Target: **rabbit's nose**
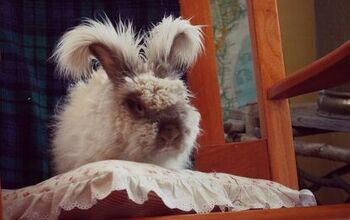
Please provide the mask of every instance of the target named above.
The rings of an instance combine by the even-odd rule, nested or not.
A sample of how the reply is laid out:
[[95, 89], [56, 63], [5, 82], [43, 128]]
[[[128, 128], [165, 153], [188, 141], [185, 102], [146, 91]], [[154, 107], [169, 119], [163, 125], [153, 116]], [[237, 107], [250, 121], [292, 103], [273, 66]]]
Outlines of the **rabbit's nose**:
[[161, 141], [164, 143], [170, 144], [174, 142], [180, 135], [180, 132], [178, 128], [173, 124], [167, 124], [163, 126], [162, 127], [159, 132], [159, 136]]

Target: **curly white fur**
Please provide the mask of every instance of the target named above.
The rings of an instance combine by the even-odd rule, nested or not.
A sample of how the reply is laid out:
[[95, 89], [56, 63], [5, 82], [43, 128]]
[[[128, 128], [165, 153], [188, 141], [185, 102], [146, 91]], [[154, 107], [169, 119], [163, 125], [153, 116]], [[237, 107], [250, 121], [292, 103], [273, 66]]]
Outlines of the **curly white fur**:
[[[171, 16], [165, 18], [156, 26], [153, 29], [146, 38], [145, 54], [151, 64], [157, 65], [161, 65], [169, 71], [173, 68], [178, 68], [183, 66], [187, 69], [196, 60], [198, 55], [203, 51], [201, 26], [192, 26], [189, 21], [179, 18], [175, 19]], [[173, 45], [175, 41], [176, 45]]]
[[135, 34], [131, 23], [124, 24], [123, 22], [118, 22], [116, 30], [111, 21], [107, 18], [102, 22], [86, 19], [82, 24], [67, 32], [62, 36], [57, 45], [53, 57], [57, 64], [59, 72], [64, 76], [75, 79], [79, 79], [84, 76], [87, 76], [90, 72], [90, 67], [89, 63], [91, 54], [88, 47], [93, 43], [101, 43], [105, 45], [113, 51], [120, 52], [130, 68], [137, 68], [140, 63], [140, 54], [142, 35]]
[[[124, 80], [118, 83], [109, 78], [114, 74], [122, 74], [117, 72], [107, 73], [111, 68], [100, 69], [94, 73], [86, 80], [79, 81], [70, 88], [66, 102], [61, 110], [56, 116], [56, 120], [52, 151], [56, 173], [62, 173], [87, 163], [100, 160], [113, 159], [127, 160], [152, 163], [169, 168], [181, 169], [188, 165], [191, 152], [196, 146], [196, 138], [199, 133], [199, 126], [200, 116], [197, 110], [191, 105], [189, 100], [190, 94], [183, 82], [177, 78], [170, 77], [177, 68], [189, 67], [196, 59], [202, 48], [202, 35], [199, 27], [191, 25], [186, 19], [168, 17], [152, 29], [145, 41], [146, 45], [140, 45], [141, 37], [135, 34], [130, 24], [119, 23], [116, 30], [108, 19], [103, 22], [88, 20], [65, 34], [61, 39], [54, 54], [59, 70], [65, 75], [77, 80], [89, 73], [89, 59], [92, 55], [90, 45], [95, 44], [104, 45], [102, 51], [108, 51], [112, 53], [106, 63], [102, 63], [102, 67], [112, 61], [112, 67], [118, 65], [127, 65], [129, 70], [135, 71], [133, 75], [123, 76]], [[162, 123], [168, 120], [174, 120], [181, 135], [179, 141], [161, 146], [158, 141]], [[142, 112], [148, 116], [136, 117], [126, 104], [130, 96], [136, 96], [143, 107]], [[153, 71], [154, 63], [171, 66], [161, 78]], [[122, 55], [122, 59], [118, 59], [114, 64], [116, 54]], [[145, 57], [139, 53], [142, 47], [145, 52]]]

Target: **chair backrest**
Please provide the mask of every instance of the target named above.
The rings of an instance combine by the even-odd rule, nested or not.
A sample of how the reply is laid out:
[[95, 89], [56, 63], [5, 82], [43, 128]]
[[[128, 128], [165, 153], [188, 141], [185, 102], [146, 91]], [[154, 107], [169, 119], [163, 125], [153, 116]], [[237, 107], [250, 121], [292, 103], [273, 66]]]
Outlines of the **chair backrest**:
[[208, 25], [204, 28], [206, 52], [200, 58], [188, 76], [189, 87], [196, 97], [193, 101], [201, 113], [203, 134], [199, 139], [200, 148], [196, 156], [196, 169], [203, 171], [225, 172], [252, 177], [271, 179], [293, 188], [298, 188], [296, 166], [289, 109], [287, 100], [268, 100], [267, 90], [274, 84], [285, 77], [283, 58], [276, 0], [248, 0], [248, 12], [254, 69], [257, 87], [260, 122], [262, 134], [262, 139], [257, 141], [227, 144], [224, 143], [224, 134], [221, 114], [219, 90], [219, 85], [217, 76], [215, 51], [211, 23], [209, 0], [188, 1], [180, 0], [181, 15], [186, 18], [191, 18], [192, 23], [197, 24]]

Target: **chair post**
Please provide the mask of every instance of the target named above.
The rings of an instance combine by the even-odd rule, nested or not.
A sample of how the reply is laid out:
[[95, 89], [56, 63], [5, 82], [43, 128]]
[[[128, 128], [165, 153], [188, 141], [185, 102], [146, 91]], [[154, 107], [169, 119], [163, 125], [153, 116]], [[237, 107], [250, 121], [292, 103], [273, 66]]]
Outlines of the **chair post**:
[[207, 0], [197, 0], [193, 1], [189, 0], [180, 0], [181, 16], [185, 18], [190, 19], [192, 24], [197, 25], [207, 25], [203, 27], [204, 43], [205, 51], [198, 59], [195, 65], [189, 73], [187, 77], [190, 90], [194, 93], [195, 97], [192, 101], [201, 114], [202, 119], [201, 122], [201, 127], [203, 131], [202, 135], [198, 138], [198, 143], [203, 146], [222, 144], [224, 143], [224, 133], [223, 126], [219, 91], [220, 91], [217, 73], [215, 49], [213, 33], [211, 24], [211, 17], [209, 1]]
[[296, 167], [295, 153], [294, 149], [291, 122], [288, 102], [286, 99], [280, 100], [269, 100], [267, 96], [268, 89], [281, 79], [285, 77], [285, 69], [283, 60], [283, 56], [276, 0], [248, 0], [248, 13], [254, 65], [255, 75], [257, 86], [259, 109], [261, 129], [263, 138], [267, 138], [270, 161], [270, 165], [272, 180], [279, 182], [289, 187], [297, 189], [298, 185]]

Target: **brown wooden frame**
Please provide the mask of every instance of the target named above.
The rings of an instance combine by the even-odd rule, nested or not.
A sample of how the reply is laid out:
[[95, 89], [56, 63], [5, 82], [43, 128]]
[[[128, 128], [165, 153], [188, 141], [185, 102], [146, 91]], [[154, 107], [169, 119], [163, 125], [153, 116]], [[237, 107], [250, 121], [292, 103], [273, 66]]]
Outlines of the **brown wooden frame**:
[[201, 214], [179, 215], [169, 216], [156, 217], [142, 218], [133, 218], [133, 220], [199, 220], [307, 220], [327, 220], [332, 219], [341, 220], [350, 219], [350, 205], [330, 205], [328, 206], [316, 207], [298, 208], [280, 209], [258, 210], [252, 210], [236, 212], [219, 213]]
[[[207, 0], [199, 0], [195, 1], [181, 0], [180, 4], [182, 17], [191, 18], [192, 24], [201, 24], [208, 25], [204, 28], [206, 53], [200, 58], [188, 77], [190, 90], [194, 92], [196, 97], [194, 103], [203, 116], [202, 125], [204, 132], [200, 140], [201, 147], [196, 158], [196, 169], [204, 171], [230, 172], [235, 174], [253, 177], [260, 177], [274, 180], [292, 188], [298, 187], [290, 117], [288, 104], [287, 100], [272, 101], [267, 98], [267, 89], [277, 82], [285, 77], [283, 57], [276, 2], [271, 0], [257, 1], [248, 1], [249, 19], [252, 43], [255, 73], [257, 84], [257, 89], [263, 141], [258, 145], [251, 143], [225, 144], [223, 138], [224, 134], [220, 109], [220, 103], [219, 88], [216, 69], [216, 60], [211, 23], [209, 3]], [[255, 161], [255, 166], [261, 169], [254, 169], [248, 166], [239, 166], [246, 161]], [[264, 158], [269, 161], [264, 161], [256, 158]], [[248, 151], [246, 145], [250, 146]]]
[[[193, 102], [202, 114], [201, 126], [204, 131], [199, 140], [201, 146], [196, 156], [196, 168], [203, 171], [212, 171], [232, 173], [245, 176], [269, 179], [279, 182], [292, 188], [298, 189], [289, 107], [286, 97], [307, 92], [303, 87], [308, 83], [306, 79], [312, 71], [306, 71], [299, 73], [295, 76], [285, 78], [283, 58], [276, 0], [248, 0], [249, 21], [252, 43], [252, 48], [257, 85], [259, 108], [263, 138], [257, 141], [243, 143], [225, 144], [220, 105], [219, 86], [216, 71], [215, 51], [211, 26], [210, 10], [208, 0], [180, 0], [181, 12], [183, 17], [190, 18], [193, 24], [209, 25], [204, 28], [206, 52], [200, 58], [188, 77], [189, 86], [196, 97]], [[183, 215], [143, 218], [136, 219], [191, 219], [195, 220], [200, 219], [289, 219], [350, 219], [350, 205], [335, 205], [304, 208], [295, 208], [271, 210], [259, 210], [238, 212]], [[330, 76], [329, 70], [324, 73], [326, 77]], [[319, 76], [315, 74], [310, 78]], [[319, 89], [326, 84], [316, 88]]]
[[[288, 102], [286, 98], [310, 92], [308, 86], [317, 82], [308, 79], [332, 78], [332, 65], [348, 57], [340, 54], [349, 53], [349, 45], [345, 46], [337, 51], [339, 55], [330, 55], [333, 59], [337, 58], [337, 62], [331, 61], [328, 57], [312, 67], [307, 67], [294, 75], [286, 78], [284, 65], [278, 16], [277, 4], [276, 0], [248, 0], [248, 13], [255, 74], [256, 78], [259, 108], [263, 139], [259, 141], [235, 144], [224, 144], [222, 140], [223, 135], [220, 111], [215, 115], [211, 115], [211, 122], [205, 122], [208, 127], [201, 140], [201, 147], [196, 157], [196, 168], [203, 171], [220, 171], [254, 177], [260, 177], [279, 182], [292, 188], [298, 188], [297, 180], [295, 156], [293, 144], [292, 131]], [[195, 102], [202, 115], [214, 114], [218, 111], [210, 109], [208, 103], [213, 108], [220, 108], [217, 78], [211, 75], [216, 75], [216, 71], [207, 71], [206, 64], [210, 61], [210, 66], [214, 66], [215, 58], [215, 52], [213, 48], [213, 36], [211, 28], [209, 4], [207, 0], [190, 1], [186, 0], [180, 0], [182, 16], [187, 18], [191, 17], [194, 24], [207, 24], [209, 28], [205, 29], [206, 39], [205, 46], [210, 49], [200, 58], [207, 61], [198, 63], [189, 76], [190, 87], [196, 94], [198, 101]], [[350, 219], [350, 205], [334, 205], [305, 208], [296, 208], [272, 210], [261, 210], [232, 213], [212, 213], [204, 215], [189, 215], [157, 217], [151, 219]], [[324, 79], [317, 88], [313, 85], [312, 91], [348, 81], [350, 77], [342, 71], [338, 76], [343, 76], [343, 80], [334, 80], [330, 83]], [[197, 90], [197, 87], [203, 87], [205, 81], [206, 93], [209, 89], [212, 93], [209, 97], [203, 92]], [[215, 131], [219, 138], [209, 142], [206, 140], [211, 140], [210, 131]], [[197, 84], [197, 78], [201, 78], [201, 84]], [[252, 165], [261, 169], [252, 169]], [[254, 165], [246, 161], [254, 161]], [[268, 162], [263, 162], [267, 158]]]
[[350, 59], [350, 40], [349, 40], [325, 56], [321, 58], [307, 66], [299, 70], [292, 75], [280, 81], [273, 86], [268, 90], [268, 97], [271, 99], [279, 99], [292, 97], [294, 96], [328, 88], [334, 86], [343, 84], [350, 81], [349, 67]]

